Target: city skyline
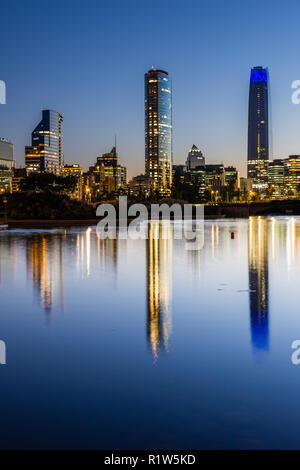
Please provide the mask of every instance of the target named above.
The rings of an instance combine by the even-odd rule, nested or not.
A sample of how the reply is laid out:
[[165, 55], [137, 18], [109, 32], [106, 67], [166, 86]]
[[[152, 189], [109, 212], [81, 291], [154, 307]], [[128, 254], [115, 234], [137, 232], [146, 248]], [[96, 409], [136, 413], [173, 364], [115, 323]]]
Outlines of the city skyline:
[[[267, 120], [262, 122], [267, 123], [264, 137], [263, 135], [263, 140], [266, 141], [266, 149], [264, 149], [264, 154], [263, 159], [267, 162], [272, 162], [272, 149], [270, 152], [270, 147], [272, 147], [272, 128], [269, 127], [269, 122], [272, 122], [272, 118], [271, 114], [268, 109], [270, 98], [268, 88], [269, 90], [269, 72], [268, 67], [264, 68], [261, 66], [255, 66], [250, 69], [251, 73], [250, 80], [249, 92], [248, 105], [248, 120], [247, 153], [246, 168], [244, 172], [242, 171], [242, 176], [246, 177], [251, 178], [249, 171], [249, 163], [251, 165], [251, 160], [249, 151], [255, 154], [256, 150], [253, 150], [255, 146], [255, 142], [259, 137], [260, 132], [256, 130], [257, 124], [254, 116], [258, 112], [264, 114], [263, 118]], [[150, 70], [144, 74], [145, 80], [145, 127], [145, 174], [150, 176], [150, 172], [147, 168], [147, 163], [149, 150], [147, 148], [147, 142], [149, 131], [149, 119], [147, 107], [148, 107], [147, 100], [147, 81], [151, 73], [157, 73], [161, 75], [165, 74], [170, 82], [169, 88], [170, 98], [170, 102], [169, 107], [171, 111], [170, 117], [166, 121], [171, 122], [170, 129], [170, 135], [162, 136], [161, 138], [169, 140], [170, 148], [170, 152], [168, 149], [166, 150], [169, 154], [168, 158], [170, 165], [175, 164], [173, 158], [172, 141], [172, 94], [171, 80], [168, 73], [159, 69], [157, 69], [152, 66]], [[63, 121], [63, 115], [58, 112], [51, 109], [41, 110], [43, 115], [42, 119], [39, 123], [34, 129], [31, 134], [32, 135], [31, 139], [36, 139], [35, 134], [40, 134], [39, 126], [44, 126], [43, 122], [49, 118], [44, 113], [53, 113], [58, 116], [60, 116], [61, 121]], [[256, 96], [257, 90], [257, 85], [261, 86], [265, 82], [266, 86], [266, 97], [263, 97], [263, 101], [266, 100], [266, 111], [264, 110], [257, 111], [258, 107], [260, 109], [261, 104], [257, 100]], [[90, 168], [91, 161], [86, 160], [82, 166], [83, 170]], [[73, 164], [75, 163], [70, 161], [66, 162], [64, 160], [64, 156], [59, 158], [60, 162], [62, 157], [63, 164], [59, 164], [60, 166]], [[29, 166], [26, 163], [27, 157], [26, 153], [32, 148], [25, 144], [25, 166]], [[14, 157], [17, 167], [23, 167], [22, 162], [18, 162], [18, 160]], [[156, 117], [152, 119], [151, 126], [154, 126]], [[117, 135], [114, 133], [114, 141], [116, 146]], [[176, 164], [182, 164], [185, 162], [183, 160], [175, 163]], [[241, 172], [239, 163], [236, 165], [239, 172]], [[14, 143], [4, 137], [3, 139], [6, 140], [14, 145]], [[160, 152], [159, 147], [161, 146], [157, 144], [157, 149], [158, 153]], [[225, 166], [223, 157], [220, 162]], [[262, 77], [258, 74], [264, 74], [264, 78], [260, 79]], [[102, 158], [99, 153], [97, 159]], [[227, 164], [232, 166], [232, 161]], [[283, 159], [288, 157], [286, 156], [281, 158]], [[254, 175], [252, 178], [257, 179]], [[164, 105], [164, 113], [165, 111], [165, 103]], [[252, 173], [253, 173], [254, 169], [251, 169]], [[265, 177], [267, 177], [267, 169], [266, 173]], [[250, 116], [250, 113], [255, 114]], [[168, 116], [163, 116], [164, 119]], [[166, 123], [161, 125], [166, 126]], [[257, 149], [261, 147], [258, 145]], [[78, 159], [79, 162], [83, 160]], [[60, 132], [62, 136], [62, 131], [60, 131]], [[271, 145], [269, 144], [271, 139]], [[157, 179], [154, 176], [153, 179]], [[262, 106], [264, 107], [264, 103]], [[132, 173], [132, 177], [134, 176]], [[33, 146], [33, 140], [32, 143]]]
[[[7, 84], [7, 104], [0, 107], [2, 127], [1, 134], [14, 142], [17, 164], [22, 165], [23, 149], [30, 138], [33, 123], [38, 120], [40, 109], [52, 108], [63, 114], [65, 119], [65, 163], [78, 161], [84, 168], [111, 147], [116, 132], [120, 157], [128, 165], [129, 177], [143, 172], [144, 160], [143, 105], [143, 86], [142, 75], [152, 66], [169, 70], [173, 83], [174, 164], [185, 161], [190, 146], [195, 142], [210, 163], [222, 162], [237, 166], [244, 177], [246, 172], [248, 77], [250, 67], [261, 64], [268, 66], [271, 76], [273, 147], [270, 158], [280, 158], [299, 153], [298, 134], [300, 108], [291, 103], [291, 82], [300, 78], [300, 67], [292, 54], [286, 54], [295, 48], [297, 34], [294, 26], [299, 8], [296, 2], [291, 2], [289, 12], [281, 9], [279, 18], [277, 6], [269, 2], [259, 3], [261, 14], [254, 24], [255, 9], [232, 1], [224, 5], [219, 1], [216, 15], [211, 6], [201, 6], [192, 1], [188, 10], [183, 3], [171, 9], [169, 1], [161, 9], [161, 16], [154, 18], [154, 14], [148, 6], [130, 2], [127, 6], [133, 14], [125, 24], [121, 21], [124, 5], [117, 2], [118, 16], [114, 7], [91, 2], [89, 12], [77, 4], [72, 10], [72, 21], [64, 23], [66, 39], [61, 50], [55, 47], [62, 39], [61, 27], [68, 9], [68, 4], [61, 5], [61, 19], [56, 14], [54, 28], [58, 33], [52, 48], [47, 38], [39, 45], [25, 34], [25, 25], [36, 20], [41, 11], [30, 11], [31, 17], [27, 19], [28, 9], [22, 5], [14, 15], [16, 32], [2, 58], [6, 64], [0, 76]], [[78, 54], [77, 31], [82, 22], [85, 35], [80, 35], [83, 50], [89, 47], [89, 54]], [[53, 27], [52, 13], [42, 26], [37, 25], [38, 33]], [[178, 29], [187, 29], [185, 47], [180, 44]], [[116, 20], [118, 28], [113, 39], [106, 35]], [[60, 69], [60, 73], [49, 69], [48, 62], [49, 57]], [[39, 74], [33, 73], [36, 56], [40, 53]], [[4, 5], [4, 15], [12, 14], [11, 5]], [[254, 34], [264, 30], [264, 48], [260, 43], [260, 34]], [[280, 38], [274, 34], [279, 29], [285, 33]], [[199, 18], [203, 34], [198, 34]], [[6, 23], [2, 34], [9, 33]], [[99, 16], [102, 20], [100, 29], [97, 23]], [[149, 36], [150, 23], [154, 33]], [[239, 44], [234, 40], [239, 33]], [[164, 20], [168, 13], [168, 25]], [[165, 36], [169, 39], [165, 42], [161, 39]]]

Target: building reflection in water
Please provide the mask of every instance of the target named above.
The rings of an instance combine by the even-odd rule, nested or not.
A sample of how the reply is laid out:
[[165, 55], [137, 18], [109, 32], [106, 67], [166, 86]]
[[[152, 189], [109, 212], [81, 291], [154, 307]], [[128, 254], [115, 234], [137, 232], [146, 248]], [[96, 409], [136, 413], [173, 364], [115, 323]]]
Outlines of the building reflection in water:
[[268, 254], [268, 219], [257, 217], [249, 217], [248, 240], [248, 257], [249, 279], [249, 301], [250, 307], [251, 337], [253, 347], [258, 350], [269, 350], [269, 276], [268, 271], [269, 267]]
[[146, 253], [147, 259], [147, 335], [150, 347], [154, 358], [158, 357], [159, 351], [164, 350], [168, 350], [169, 339], [171, 330], [171, 308], [172, 286], [172, 267], [173, 245], [173, 226], [167, 223], [163, 228], [163, 224], [158, 222], [154, 222], [149, 224], [148, 236]]
[[42, 306], [45, 314], [51, 318], [53, 307], [53, 297], [58, 294], [59, 301], [61, 309], [64, 311], [63, 280], [63, 234], [52, 235], [40, 233], [36, 233], [33, 237], [28, 237], [26, 243], [26, 249], [27, 271], [31, 274], [35, 290], [38, 294]]
[[59, 310], [65, 313], [64, 290], [64, 251], [66, 254], [67, 262], [72, 264], [72, 256], [74, 260], [75, 273], [81, 277], [79, 278], [89, 277], [92, 269], [100, 269], [104, 271], [113, 268], [114, 273], [117, 273], [118, 253], [118, 240], [100, 240], [93, 231], [91, 227], [79, 233], [70, 233], [66, 234], [66, 231], [54, 234], [50, 232], [44, 233], [39, 232], [26, 239], [26, 253], [27, 271], [32, 278], [34, 288], [44, 312], [50, 320], [52, 316], [54, 303], [58, 304]]

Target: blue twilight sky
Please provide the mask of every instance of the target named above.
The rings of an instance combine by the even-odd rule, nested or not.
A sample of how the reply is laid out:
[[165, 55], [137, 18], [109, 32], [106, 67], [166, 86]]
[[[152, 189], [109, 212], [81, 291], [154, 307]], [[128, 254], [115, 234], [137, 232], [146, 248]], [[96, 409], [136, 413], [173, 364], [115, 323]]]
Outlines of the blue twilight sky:
[[300, 153], [300, 107], [291, 103], [291, 82], [300, 78], [299, 46], [300, 42], [300, 0], [252, 0], [247, 2], [240, 0], [150, 0], [119, 0], [115, 1], [89, 0], [15, 1], [1, 3], [1, 58], [0, 79], [7, 83], [7, 105], [0, 105], [0, 137], [7, 137], [15, 143], [15, 156], [18, 165], [24, 164], [24, 145], [30, 144], [31, 132], [40, 119], [42, 108], [52, 108], [64, 114], [65, 162], [80, 162], [85, 169], [94, 162], [98, 154], [111, 150], [116, 132], [121, 163], [127, 165], [129, 176], [144, 171], [144, 74], [152, 65], [170, 72], [173, 84], [173, 141], [174, 163], [184, 162], [189, 148], [194, 143], [203, 150], [208, 163], [220, 162], [236, 164], [244, 175], [246, 165], [248, 89], [251, 66], [259, 65], [268, 66], [270, 71], [273, 148], [272, 157], [285, 157], [293, 153]]

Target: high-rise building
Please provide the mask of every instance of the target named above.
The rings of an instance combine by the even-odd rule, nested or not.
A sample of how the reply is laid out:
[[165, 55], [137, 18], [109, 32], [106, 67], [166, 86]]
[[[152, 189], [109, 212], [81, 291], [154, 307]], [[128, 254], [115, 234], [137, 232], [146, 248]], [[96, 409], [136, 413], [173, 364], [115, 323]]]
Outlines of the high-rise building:
[[223, 186], [224, 188], [225, 184], [225, 169], [223, 164], [212, 164], [208, 165], [205, 165], [205, 177], [206, 185], [207, 189], [215, 191], [220, 191]]
[[14, 164], [13, 155], [13, 144], [6, 139], [0, 138], [0, 193], [8, 192], [11, 191], [11, 185], [12, 181]]
[[12, 193], [20, 191], [20, 186], [22, 181], [26, 178], [27, 174], [27, 172], [26, 168], [14, 168], [13, 172], [12, 183]]
[[230, 185], [231, 185], [236, 189], [240, 189], [240, 174], [238, 170], [234, 167], [230, 166], [229, 167], [225, 167], [225, 184], [229, 186]]
[[269, 78], [268, 69], [259, 66], [251, 69], [249, 97], [248, 122], [248, 178], [253, 179], [253, 188], [258, 188], [263, 189], [267, 187], [268, 175], [269, 145], [268, 118], [268, 86]]
[[200, 166], [205, 166], [205, 158], [202, 153], [200, 149], [193, 145], [190, 150], [186, 161], [186, 169], [188, 170], [192, 170]]
[[63, 132], [62, 128], [63, 116], [57, 112], [52, 110], [42, 110], [42, 119], [32, 133], [32, 141], [31, 146], [25, 146], [25, 164], [28, 171], [47, 172], [59, 174], [64, 162], [63, 147]]
[[[109, 193], [117, 190], [118, 186], [118, 156], [115, 145], [110, 152], [106, 153], [101, 156], [97, 158], [96, 168], [102, 169], [104, 180], [105, 191]], [[102, 185], [103, 187], [103, 182]]]
[[63, 176], [72, 176], [76, 178], [77, 179], [77, 183], [73, 194], [70, 194], [70, 197], [77, 198], [75, 199], [81, 200], [82, 198], [82, 190], [83, 184], [82, 169], [79, 164], [74, 164], [70, 165], [65, 165], [61, 170], [62, 177]]
[[117, 189], [122, 191], [125, 192], [127, 187], [127, 170], [125, 166], [119, 165], [118, 164], [117, 171]]
[[154, 189], [163, 194], [169, 195], [172, 185], [172, 100], [171, 81], [167, 72], [153, 68], [145, 74], [145, 174], [154, 181]]
[[292, 155], [284, 160], [284, 166], [285, 170], [284, 175], [284, 185], [288, 196], [298, 195], [296, 194], [300, 192], [300, 155]]
[[84, 176], [84, 195], [86, 199], [97, 200], [101, 199], [105, 193], [107, 194], [119, 191], [123, 194], [126, 190], [127, 182], [127, 168], [119, 164], [119, 158], [115, 145], [110, 152], [103, 154], [97, 158], [95, 165], [90, 167], [88, 172]]
[[190, 150], [186, 162], [185, 181], [191, 184], [200, 196], [203, 197], [205, 192], [206, 187], [205, 159], [200, 149], [193, 145]]
[[285, 181], [285, 170], [286, 172], [284, 161], [280, 159], [276, 159], [270, 162], [269, 161], [268, 172], [268, 186], [271, 191], [270, 195], [275, 197], [283, 195], [285, 191], [284, 183]]

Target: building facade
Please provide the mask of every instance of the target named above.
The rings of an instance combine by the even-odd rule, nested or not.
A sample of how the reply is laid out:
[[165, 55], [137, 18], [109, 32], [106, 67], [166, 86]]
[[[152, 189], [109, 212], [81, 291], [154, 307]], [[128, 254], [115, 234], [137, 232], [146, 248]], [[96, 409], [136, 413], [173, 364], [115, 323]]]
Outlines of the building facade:
[[205, 158], [202, 153], [200, 149], [193, 145], [190, 150], [186, 161], [186, 169], [188, 170], [192, 170], [200, 166], [205, 166]]
[[13, 144], [6, 139], [0, 138], [0, 193], [10, 192], [12, 189], [12, 181], [14, 165], [13, 152]]
[[150, 195], [153, 190], [154, 185], [154, 181], [149, 176], [141, 174], [134, 177], [132, 179], [129, 183], [129, 194], [134, 197], [139, 197], [143, 198], [146, 197], [146, 198], [150, 196]]
[[204, 197], [206, 186], [205, 158], [203, 154], [199, 148], [193, 145], [190, 150], [186, 162], [185, 177], [185, 181], [189, 183], [193, 186], [200, 197]]
[[225, 169], [223, 164], [212, 164], [208, 165], [205, 165], [205, 176], [206, 188], [210, 190], [216, 191], [220, 191], [225, 185]]
[[240, 189], [242, 193], [250, 193], [252, 190], [252, 180], [248, 178], [242, 177], [240, 177]]
[[62, 176], [71, 176], [76, 177], [77, 181], [77, 182], [74, 193], [69, 196], [77, 199], [80, 200], [83, 198], [83, 184], [82, 169], [79, 164], [74, 164], [72, 165], [66, 165], [62, 168], [61, 172]]
[[273, 197], [281, 196], [285, 194], [285, 174], [286, 168], [283, 160], [279, 159], [275, 159], [269, 163], [268, 170], [268, 184], [271, 196]]
[[97, 158], [96, 167], [100, 172], [99, 176], [102, 176], [99, 180], [100, 189], [108, 193], [115, 192], [118, 188], [118, 156], [115, 145], [110, 152], [106, 153], [101, 156]]
[[186, 166], [184, 165], [179, 165], [177, 164], [172, 166], [172, 179], [173, 185], [177, 183], [183, 183], [185, 182], [186, 172]]
[[251, 69], [249, 96], [248, 121], [248, 147], [247, 176], [253, 180], [253, 188], [258, 188], [263, 189], [267, 187], [268, 179], [269, 144], [268, 106], [268, 88], [269, 78], [268, 69], [260, 66]]
[[286, 194], [289, 196], [296, 196], [300, 191], [300, 155], [292, 155], [284, 160], [284, 166], [285, 170], [284, 175], [284, 183]]
[[127, 186], [127, 170], [125, 166], [119, 165], [118, 164], [117, 171], [117, 190], [119, 190], [122, 192], [126, 192]]
[[27, 176], [27, 172], [26, 168], [14, 168], [12, 180], [12, 192], [19, 192], [21, 183]]
[[167, 72], [153, 68], [145, 74], [145, 174], [154, 181], [154, 187], [159, 193], [167, 195], [170, 194], [172, 185], [172, 98], [171, 81]]
[[32, 133], [32, 139], [31, 146], [25, 146], [25, 164], [28, 172], [38, 171], [36, 172], [48, 172], [56, 174], [60, 174], [62, 168], [64, 163], [63, 144], [63, 128], [62, 130], [63, 116], [59, 113], [52, 110], [42, 110], [42, 119]]
[[235, 167], [231, 166], [227, 166], [229, 167], [225, 167], [225, 185], [227, 186], [231, 186], [235, 189], [240, 189], [240, 174], [238, 170]]
[[83, 196], [86, 200], [97, 201], [102, 199], [108, 196], [115, 197], [116, 193], [121, 194], [125, 194], [127, 189], [127, 168], [119, 164], [119, 159], [115, 145], [110, 152], [103, 154], [97, 158], [95, 165], [90, 167], [87, 172], [83, 174]]

